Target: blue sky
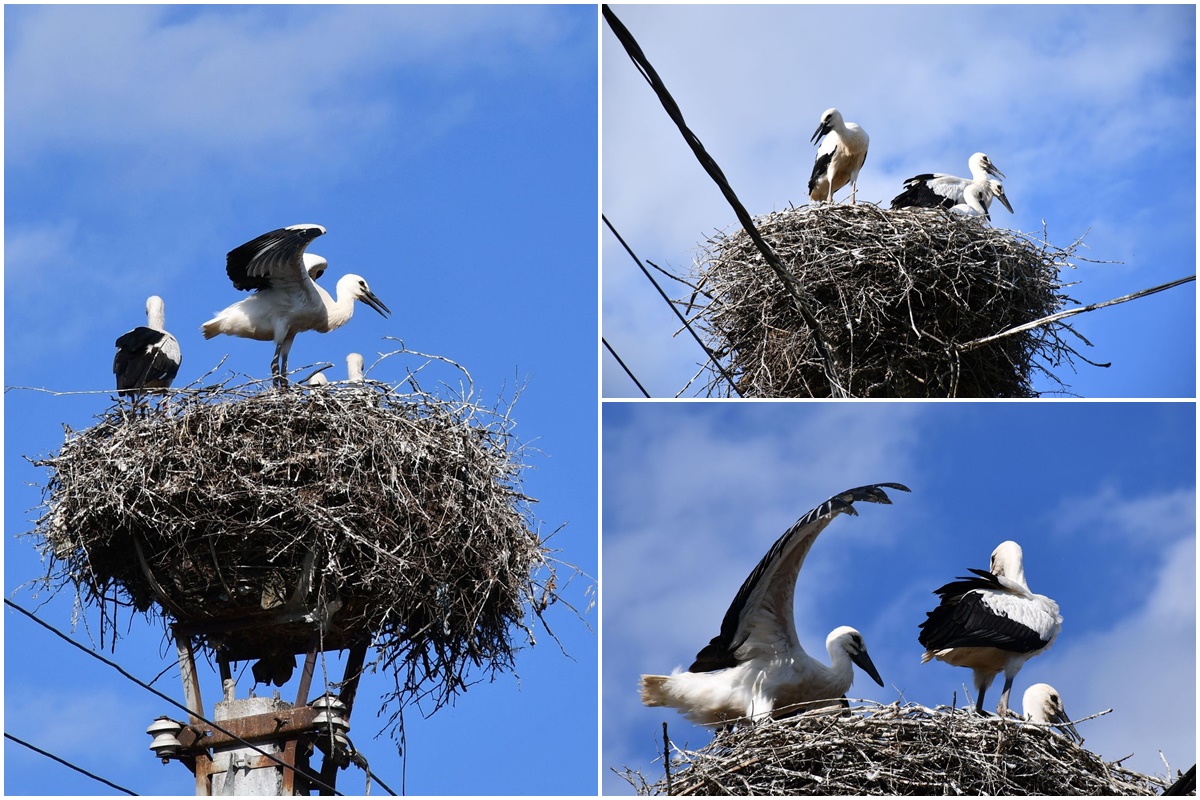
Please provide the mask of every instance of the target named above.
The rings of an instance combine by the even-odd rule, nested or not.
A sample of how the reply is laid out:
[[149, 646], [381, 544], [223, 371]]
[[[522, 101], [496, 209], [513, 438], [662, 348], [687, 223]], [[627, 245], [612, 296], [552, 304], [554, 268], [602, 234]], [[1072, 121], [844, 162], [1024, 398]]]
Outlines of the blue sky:
[[[858, 199], [887, 205], [908, 177], [929, 171], [965, 175], [970, 154], [983, 150], [1007, 176], [1004, 185], [1016, 214], [998, 209], [994, 224], [1036, 234], [1046, 228], [1051, 242], [1063, 247], [1085, 236], [1081, 256], [1120, 264], [1078, 264], [1068, 294], [1083, 304], [1107, 300], [1195, 273], [1195, 6], [867, 6], [843, 5], [615, 5], [614, 9], [642, 47], [698, 135], [752, 216], [803, 204], [816, 149], [809, 141], [823, 111], [834, 105], [871, 135], [870, 151], [858, 183]], [[696, 160], [607, 25], [603, 33], [603, 212], [639, 256], [680, 274], [688, 274], [699, 246], [716, 231], [739, 229], [731, 209]], [[1081, 349], [1086, 358], [1114, 366], [1055, 369], [1076, 394], [1087, 397], [1193, 397], [1195, 393], [1195, 283], [1150, 297], [1074, 317], [1071, 324], [1095, 346]], [[654, 397], [670, 397], [682, 390], [705, 357], [687, 334], [673, 337], [680, 323], [607, 230], [602, 241], [604, 335]], [[605, 397], [641, 396], [609, 355], [602, 361]], [[1036, 389], [1056, 388], [1043, 378]]]
[[[971, 672], [939, 663], [921, 665], [917, 626], [937, 602], [932, 590], [974, 567], [986, 569], [992, 549], [1007, 538], [1022, 544], [1030, 588], [1059, 602], [1064, 629], [1050, 651], [1027, 662], [1014, 687], [1014, 705], [1033, 682], [1054, 684], [1075, 719], [1111, 708], [1114, 713], [1079, 725], [1086, 747], [1112, 761], [1133, 753], [1127, 767], [1161, 775], [1160, 748], [1173, 768], [1186, 769], [1195, 758], [1196, 621], [1195, 414], [1194, 403], [1033, 403], [606, 403], [603, 410], [603, 767], [638, 769], [652, 780], [661, 777], [661, 722], [666, 721], [676, 746], [706, 745], [711, 735], [670, 709], [642, 707], [636, 690], [639, 675], [685, 667], [714, 634], [738, 587], [778, 536], [807, 510], [841, 490], [873, 482], [903, 482], [912, 493], [892, 492], [893, 506], [863, 505], [857, 517], [840, 516], [818, 538], [799, 576], [795, 605], [799, 640], [810, 654], [828, 663], [824, 636], [840, 624], [859, 628], [886, 687], [880, 688], [858, 671], [849, 696], [888, 703], [903, 698], [929, 706], [964, 700]], [[632, 793], [625, 780], [608, 772], [603, 780], [606, 793]], [[986, 702], [998, 701], [999, 683]]]
[[[205, 342], [198, 328], [212, 313], [241, 298], [224, 275], [225, 252], [267, 230], [301, 222], [321, 223], [329, 231], [311, 249], [329, 259], [328, 286], [345, 272], [361, 273], [394, 314], [386, 320], [361, 304], [349, 325], [328, 335], [301, 334], [291, 353], [291, 367], [333, 360], [335, 378], [343, 376], [345, 354], [395, 351], [398, 336], [409, 349], [449, 357], [468, 368], [483, 403], [512, 401], [517, 438], [537, 449], [523, 484], [546, 531], [566, 525], [553, 541], [563, 558], [591, 575], [563, 589], [585, 621], [558, 607], [548, 616], [569, 657], [546, 634], [517, 657], [516, 673], [472, 688], [456, 705], [424, 720], [415, 707], [407, 712], [407, 792], [417, 794], [550, 794], [595, 792], [597, 615], [585, 590], [597, 574], [595, 292], [597, 93], [596, 9], [592, 6], [187, 6], [10, 6], [5, 9], [5, 385], [97, 394], [61, 396], [12, 389], [5, 394], [5, 590], [25, 607], [46, 601], [17, 588], [42, 570], [30, 543], [12, 535], [29, 530], [46, 476], [22, 459], [58, 449], [65, 424], [82, 429], [109, 403], [114, 338], [145, 321], [144, 298], [155, 292], [166, 300], [166, 326], [179, 339], [185, 359], [176, 386], [186, 385], [229, 357], [216, 375], [268, 376], [271, 344], [223, 337]], [[179, 765], [163, 767], [149, 755], [145, 726], [172, 708], [11, 613], [5, 613], [5, 729], [141, 793], [191, 794], [191, 776]], [[106, 788], [6, 742], [6, 793], [101, 794]], [[381, 777], [399, 791], [402, 766], [373, 711], [387, 682], [373, 675], [361, 689], [351, 736]], [[114, 657], [135, 674], [150, 680], [175, 660], [158, 627], [138, 618], [122, 629]], [[39, 606], [38, 615], [64, 630], [72, 626], [71, 597], [59, 596]], [[385, 362], [371, 377], [395, 382], [424, 361], [410, 356]], [[156, 684], [173, 697], [182, 694], [174, 667]], [[96, 615], [84, 611], [73, 636], [86, 643]], [[342, 772], [340, 789], [362, 792], [361, 773]], [[203, 687], [210, 705], [219, 685], [210, 672]], [[425, 386], [458, 377], [431, 369]]]

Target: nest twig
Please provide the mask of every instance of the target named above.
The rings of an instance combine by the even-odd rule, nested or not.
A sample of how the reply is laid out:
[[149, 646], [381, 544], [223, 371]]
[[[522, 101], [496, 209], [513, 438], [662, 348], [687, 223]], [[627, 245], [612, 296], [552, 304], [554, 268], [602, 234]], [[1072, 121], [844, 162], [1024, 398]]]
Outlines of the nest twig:
[[155, 407], [136, 412], [123, 405], [109, 409], [86, 431], [69, 430], [60, 452], [32, 461], [48, 470], [41, 515], [33, 532], [47, 567], [42, 583], [53, 591], [70, 586], [80, 603], [101, 610], [101, 633], [116, 637], [118, 609], [131, 608], [187, 627], [206, 651], [233, 661], [307, 650], [315, 633], [326, 650], [373, 641], [377, 668], [394, 676], [395, 688], [384, 704], [430, 698], [439, 709], [476, 678], [512, 669], [515, 652], [534, 636], [527, 622], [559, 598], [555, 563], [520, 488], [524, 454], [506, 412], [477, 405], [470, 397], [441, 399], [419, 389], [410, 374], [406, 390], [378, 383], [276, 391], [252, 384], [175, 392]]
[[[802, 207], [759, 217], [755, 225], [805, 291], [835, 359], [838, 382], [854, 397], [1035, 397], [1034, 377], [1042, 373], [1061, 391], [1068, 387], [1051, 371], [1080, 357], [1064, 337], [1069, 333], [1083, 341], [1066, 322], [1056, 321], [977, 347], [976, 340], [1046, 317], [1074, 302], [1064, 294], [1058, 271], [1071, 267], [1077, 242], [1062, 250], [1024, 234], [985, 226], [980, 220], [929, 209], [884, 210], [868, 204]], [[820, 353], [804, 320], [744, 230], [718, 235], [708, 241], [696, 267], [696, 285], [704, 298], [695, 320], [743, 397], [823, 397], [831, 394]], [[703, 391], [711, 397], [734, 394], [729, 381], [713, 366]]]
[[696, 751], [676, 750], [666, 779], [651, 784], [639, 773], [628, 770], [623, 775], [642, 794], [664, 794], [668, 784], [673, 795], [1076, 795], [1157, 795], [1169, 784], [1162, 778], [1144, 775], [1105, 760], [1049, 729], [994, 717], [983, 718], [969, 711], [896, 703], [885, 705], [867, 702], [845, 714], [814, 713], [737, 728], [717, 735], [711, 743]]

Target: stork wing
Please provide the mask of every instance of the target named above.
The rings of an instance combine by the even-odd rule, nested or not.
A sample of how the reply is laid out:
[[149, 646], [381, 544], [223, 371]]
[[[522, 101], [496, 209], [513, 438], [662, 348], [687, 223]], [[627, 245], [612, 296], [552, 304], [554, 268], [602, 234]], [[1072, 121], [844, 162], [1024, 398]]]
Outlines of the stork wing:
[[964, 190], [969, 180], [946, 174], [928, 173], [912, 177], [904, 182], [904, 191], [892, 200], [891, 209], [907, 207], [940, 207], [948, 209], [963, 201]]
[[120, 336], [115, 343], [118, 348], [114, 358], [113, 370], [116, 377], [119, 393], [141, 390], [149, 383], [162, 382], [169, 384], [176, 376], [180, 363], [174, 359], [178, 357], [178, 345], [171, 334], [152, 328], [141, 326]]
[[928, 650], [939, 650], [957, 647], [992, 647], [1011, 652], [1029, 652], [1043, 648], [1053, 639], [1057, 631], [1047, 639], [1038, 630], [1052, 630], [1055, 626], [1054, 615], [1035, 602], [1036, 596], [1015, 582], [983, 570], [969, 569], [979, 577], [958, 579], [934, 591], [943, 598], [939, 606], [927, 614], [927, 620], [919, 625], [919, 643]]
[[829, 499], [800, 518], [776, 541], [743, 583], [722, 621], [720, 634], [698, 653], [688, 672], [707, 672], [735, 666], [747, 657], [745, 651], [738, 655], [738, 651], [748, 644], [753, 649], [777, 650], [780, 643], [799, 648], [795, 630], [793, 606], [796, 580], [806, 556], [817, 536], [837, 515], [843, 513], [856, 514], [853, 502], [891, 503], [883, 487], [909, 492], [909, 488], [897, 483], [881, 483], [847, 490]]
[[282, 281], [302, 282], [310, 279], [304, 260], [304, 251], [311, 241], [325, 233], [325, 229], [320, 225], [302, 224], [270, 231], [234, 249], [227, 254], [227, 274], [237, 289], [246, 291], [262, 289]]

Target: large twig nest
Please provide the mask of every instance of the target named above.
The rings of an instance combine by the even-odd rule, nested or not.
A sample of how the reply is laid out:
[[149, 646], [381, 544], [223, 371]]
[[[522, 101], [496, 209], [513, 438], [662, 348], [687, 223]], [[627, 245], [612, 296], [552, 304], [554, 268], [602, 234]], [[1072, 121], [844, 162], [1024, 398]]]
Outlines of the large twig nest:
[[[989, 227], [977, 218], [957, 217], [939, 209], [884, 210], [869, 204], [803, 207], [759, 217], [754, 223], [805, 295], [835, 358], [838, 382], [853, 397], [1028, 397], [1037, 395], [1032, 379], [1040, 372], [1061, 388], [1064, 384], [1050, 371], [1076, 354], [1061, 338], [1071, 327], [1058, 321], [976, 347], [969, 343], [1058, 312], [1071, 300], [1063, 294], [1058, 271], [1071, 266], [1073, 246], [1064, 251], [1020, 233]], [[698, 322], [741, 397], [830, 397], [830, 383], [811, 332], [790, 295], [744, 231], [709, 239], [697, 264], [697, 285], [707, 301]], [[706, 390], [711, 397], [734, 394], [729, 380], [715, 369]]]
[[716, 736], [710, 744], [696, 751], [675, 750], [669, 776], [649, 785], [639, 773], [624, 773], [641, 794], [705, 795], [1097, 795], [1157, 795], [1168, 784], [1164, 779], [1140, 774], [1105, 760], [1049, 729], [994, 717], [982, 718], [967, 710], [931, 709], [913, 704], [863, 705], [844, 715], [818, 713], [738, 728]]
[[533, 640], [525, 615], [538, 615], [556, 598], [553, 562], [520, 490], [522, 452], [506, 413], [477, 406], [468, 399], [443, 400], [416, 389], [407, 392], [370, 382], [366, 386], [276, 391], [247, 386], [176, 394], [146, 413], [111, 408], [93, 428], [68, 434], [60, 452], [33, 462], [51, 471], [43, 496], [45, 510], [33, 531], [47, 560], [46, 584], [56, 589], [70, 584], [84, 604], [100, 608], [103, 628], [115, 634], [117, 607], [130, 606], [180, 624], [213, 654], [235, 661], [306, 651], [316, 634], [325, 650], [373, 641], [380, 666], [396, 678], [395, 700], [432, 696], [438, 708], [466, 686], [470, 669], [492, 672], [512, 668], [518, 630]]

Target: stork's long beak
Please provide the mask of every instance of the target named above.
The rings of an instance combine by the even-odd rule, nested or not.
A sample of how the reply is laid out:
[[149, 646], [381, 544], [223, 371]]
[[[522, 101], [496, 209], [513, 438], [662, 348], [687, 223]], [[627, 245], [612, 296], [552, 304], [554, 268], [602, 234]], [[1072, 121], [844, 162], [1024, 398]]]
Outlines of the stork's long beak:
[[1065, 734], [1079, 743], [1083, 743], [1083, 739], [1077, 732], [1072, 722], [1067, 715], [1064, 709], [1054, 712], [1051, 718], [1053, 722], [1059, 723], [1056, 727]]
[[851, 660], [872, 678], [880, 687], [885, 686], [865, 647], [856, 654], [851, 655]]
[[372, 292], [367, 289], [360, 298], [363, 302], [372, 308], [386, 318], [390, 313], [390, 309]]
[[996, 194], [996, 199], [1011, 213], [1015, 213], [1006, 196], [1001, 190], [1000, 192]]
[[822, 121], [810, 140], [810, 143], [816, 143], [820, 138], [828, 133], [832, 128], [827, 122]]
[[985, 168], [985, 171], [989, 174], [1002, 179], [1006, 177], [999, 169], [989, 162]]

